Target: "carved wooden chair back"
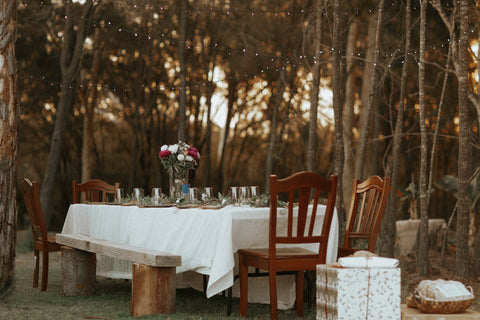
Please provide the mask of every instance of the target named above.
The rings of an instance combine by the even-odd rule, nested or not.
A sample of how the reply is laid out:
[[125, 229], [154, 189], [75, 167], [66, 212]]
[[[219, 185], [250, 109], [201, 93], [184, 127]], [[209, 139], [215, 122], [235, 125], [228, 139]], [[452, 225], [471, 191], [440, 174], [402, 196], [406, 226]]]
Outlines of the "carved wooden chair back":
[[386, 207], [391, 187], [389, 177], [382, 178], [378, 176], [373, 176], [362, 182], [354, 180], [351, 204], [345, 231], [343, 247], [339, 248], [339, 257], [348, 255], [358, 250], [357, 246], [361, 246], [368, 251], [375, 252], [375, 248], [379, 231]]
[[119, 188], [120, 186], [118, 182], [113, 185], [111, 185], [106, 182], [97, 179], [93, 179], [82, 183], [78, 183], [75, 179], [72, 183], [73, 200], [71, 201], [74, 203], [80, 203], [82, 193], [84, 197], [84, 201], [93, 202], [107, 202], [109, 193], [113, 197], [115, 193], [115, 190]]

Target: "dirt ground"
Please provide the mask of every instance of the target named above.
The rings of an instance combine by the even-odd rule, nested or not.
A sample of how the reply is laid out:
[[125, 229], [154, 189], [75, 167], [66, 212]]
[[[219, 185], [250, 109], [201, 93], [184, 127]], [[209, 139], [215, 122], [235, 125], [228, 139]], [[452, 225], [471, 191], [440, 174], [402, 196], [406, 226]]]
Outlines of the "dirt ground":
[[475, 298], [473, 304], [470, 308], [477, 311], [480, 311], [480, 290], [480, 278], [476, 277], [467, 280], [457, 279], [455, 275], [456, 263], [455, 252], [451, 251], [446, 254], [445, 259], [445, 263], [441, 265], [441, 253], [436, 250], [430, 250], [429, 257], [431, 267], [430, 268], [430, 275], [424, 278], [420, 276], [416, 269], [416, 256], [412, 253], [404, 257], [396, 257], [400, 260], [401, 273], [402, 303], [405, 303], [405, 297], [411, 294], [420, 281], [427, 279], [432, 280], [440, 279], [461, 281], [466, 286], [472, 287]]

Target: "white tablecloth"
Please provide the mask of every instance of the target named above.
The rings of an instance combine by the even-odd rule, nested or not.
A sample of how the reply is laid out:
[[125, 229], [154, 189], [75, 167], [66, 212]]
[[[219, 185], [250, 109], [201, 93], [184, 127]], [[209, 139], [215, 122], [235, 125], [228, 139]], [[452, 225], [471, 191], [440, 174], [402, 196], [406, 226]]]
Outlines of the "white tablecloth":
[[[141, 208], [133, 206], [75, 204], [70, 206], [63, 228], [62, 233], [75, 233], [115, 242], [158, 250], [182, 256], [182, 265], [177, 268], [177, 277], [180, 281], [185, 276], [191, 280], [191, 273], [186, 271], [209, 275], [206, 296], [210, 297], [232, 286], [233, 284], [236, 251], [240, 248], [268, 247], [268, 228], [269, 208], [257, 208], [228, 206], [220, 210], [164, 208]], [[131, 263], [124, 261], [114, 261], [98, 256], [97, 274], [114, 278], [131, 278]], [[249, 283], [249, 302], [269, 303], [268, 288], [268, 280], [265, 276], [262, 283], [259, 277], [251, 280], [258, 283]], [[285, 283], [279, 283], [279, 309], [292, 308], [295, 298], [294, 283], [293, 277], [286, 276]], [[338, 242], [338, 220], [335, 212], [331, 228], [327, 253], [327, 264], [336, 261]], [[278, 219], [279, 233], [285, 228], [286, 220]], [[323, 217], [325, 206], [319, 206], [317, 220]], [[321, 228], [321, 223], [317, 223], [318, 233]], [[192, 287], [202, 287], [198, 283]], [[309, 247], [314, 251], [319, 248]], [[234, 295], [239, 292], [234, 288]]]

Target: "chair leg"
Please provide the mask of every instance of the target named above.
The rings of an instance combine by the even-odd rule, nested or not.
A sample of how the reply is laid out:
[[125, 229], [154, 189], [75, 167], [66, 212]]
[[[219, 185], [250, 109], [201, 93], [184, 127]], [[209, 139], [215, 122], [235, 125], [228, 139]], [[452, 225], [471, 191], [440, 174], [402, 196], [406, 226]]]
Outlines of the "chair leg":
[[277, 289], [277, 280], [276, 273], [274, 270], [270, 270], [269, 273], [270, 294], [270, 298], [271, 318], [273, 320], [277, 320], [278, 318], [278, 310]]
[[229, 287], [227, 291], [227, 316], [230, 316], [232, 311], [232, 287]]
[[41, 291], [46, 291], [48, 282], [48, 262], [49, 264], [48, 257], [48, 249], [46, 249], [42, 251], [42, 274], [41, 287]]
[[34, 266], [33, 283], [33, 287], [36, 288], [38, 287], [39, 269], [39, 251], [35, 249], [34, 252]]
[[303, 291], [304, 277], [304, 273], [303, 271], [299, 271], [295, 273], [296, 281], [296, 308], [297, 314], [299, 317], [303, 317]]
[[240, 316], [242, 317], [246, 317], [247, 308], [248, 304], [248, 266], [243, 263], [243, 257], [240, 253], [239, 258], [239, 271], [240, 293]]

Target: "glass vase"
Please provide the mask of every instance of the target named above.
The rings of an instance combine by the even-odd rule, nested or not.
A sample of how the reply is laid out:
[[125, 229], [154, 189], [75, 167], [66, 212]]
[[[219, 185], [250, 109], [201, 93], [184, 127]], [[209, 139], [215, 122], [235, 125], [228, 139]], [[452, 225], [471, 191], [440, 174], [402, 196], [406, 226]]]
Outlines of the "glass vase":
[[188, 169], [178, 168], [172, 167], [168, 169], [169, 175], [169, 184], [170, 198], [174, 201], [182, 197], [184, 193], [188, 192], [188, 190], [184, 192], [183, 190], [183, 186], [188, 184]]

